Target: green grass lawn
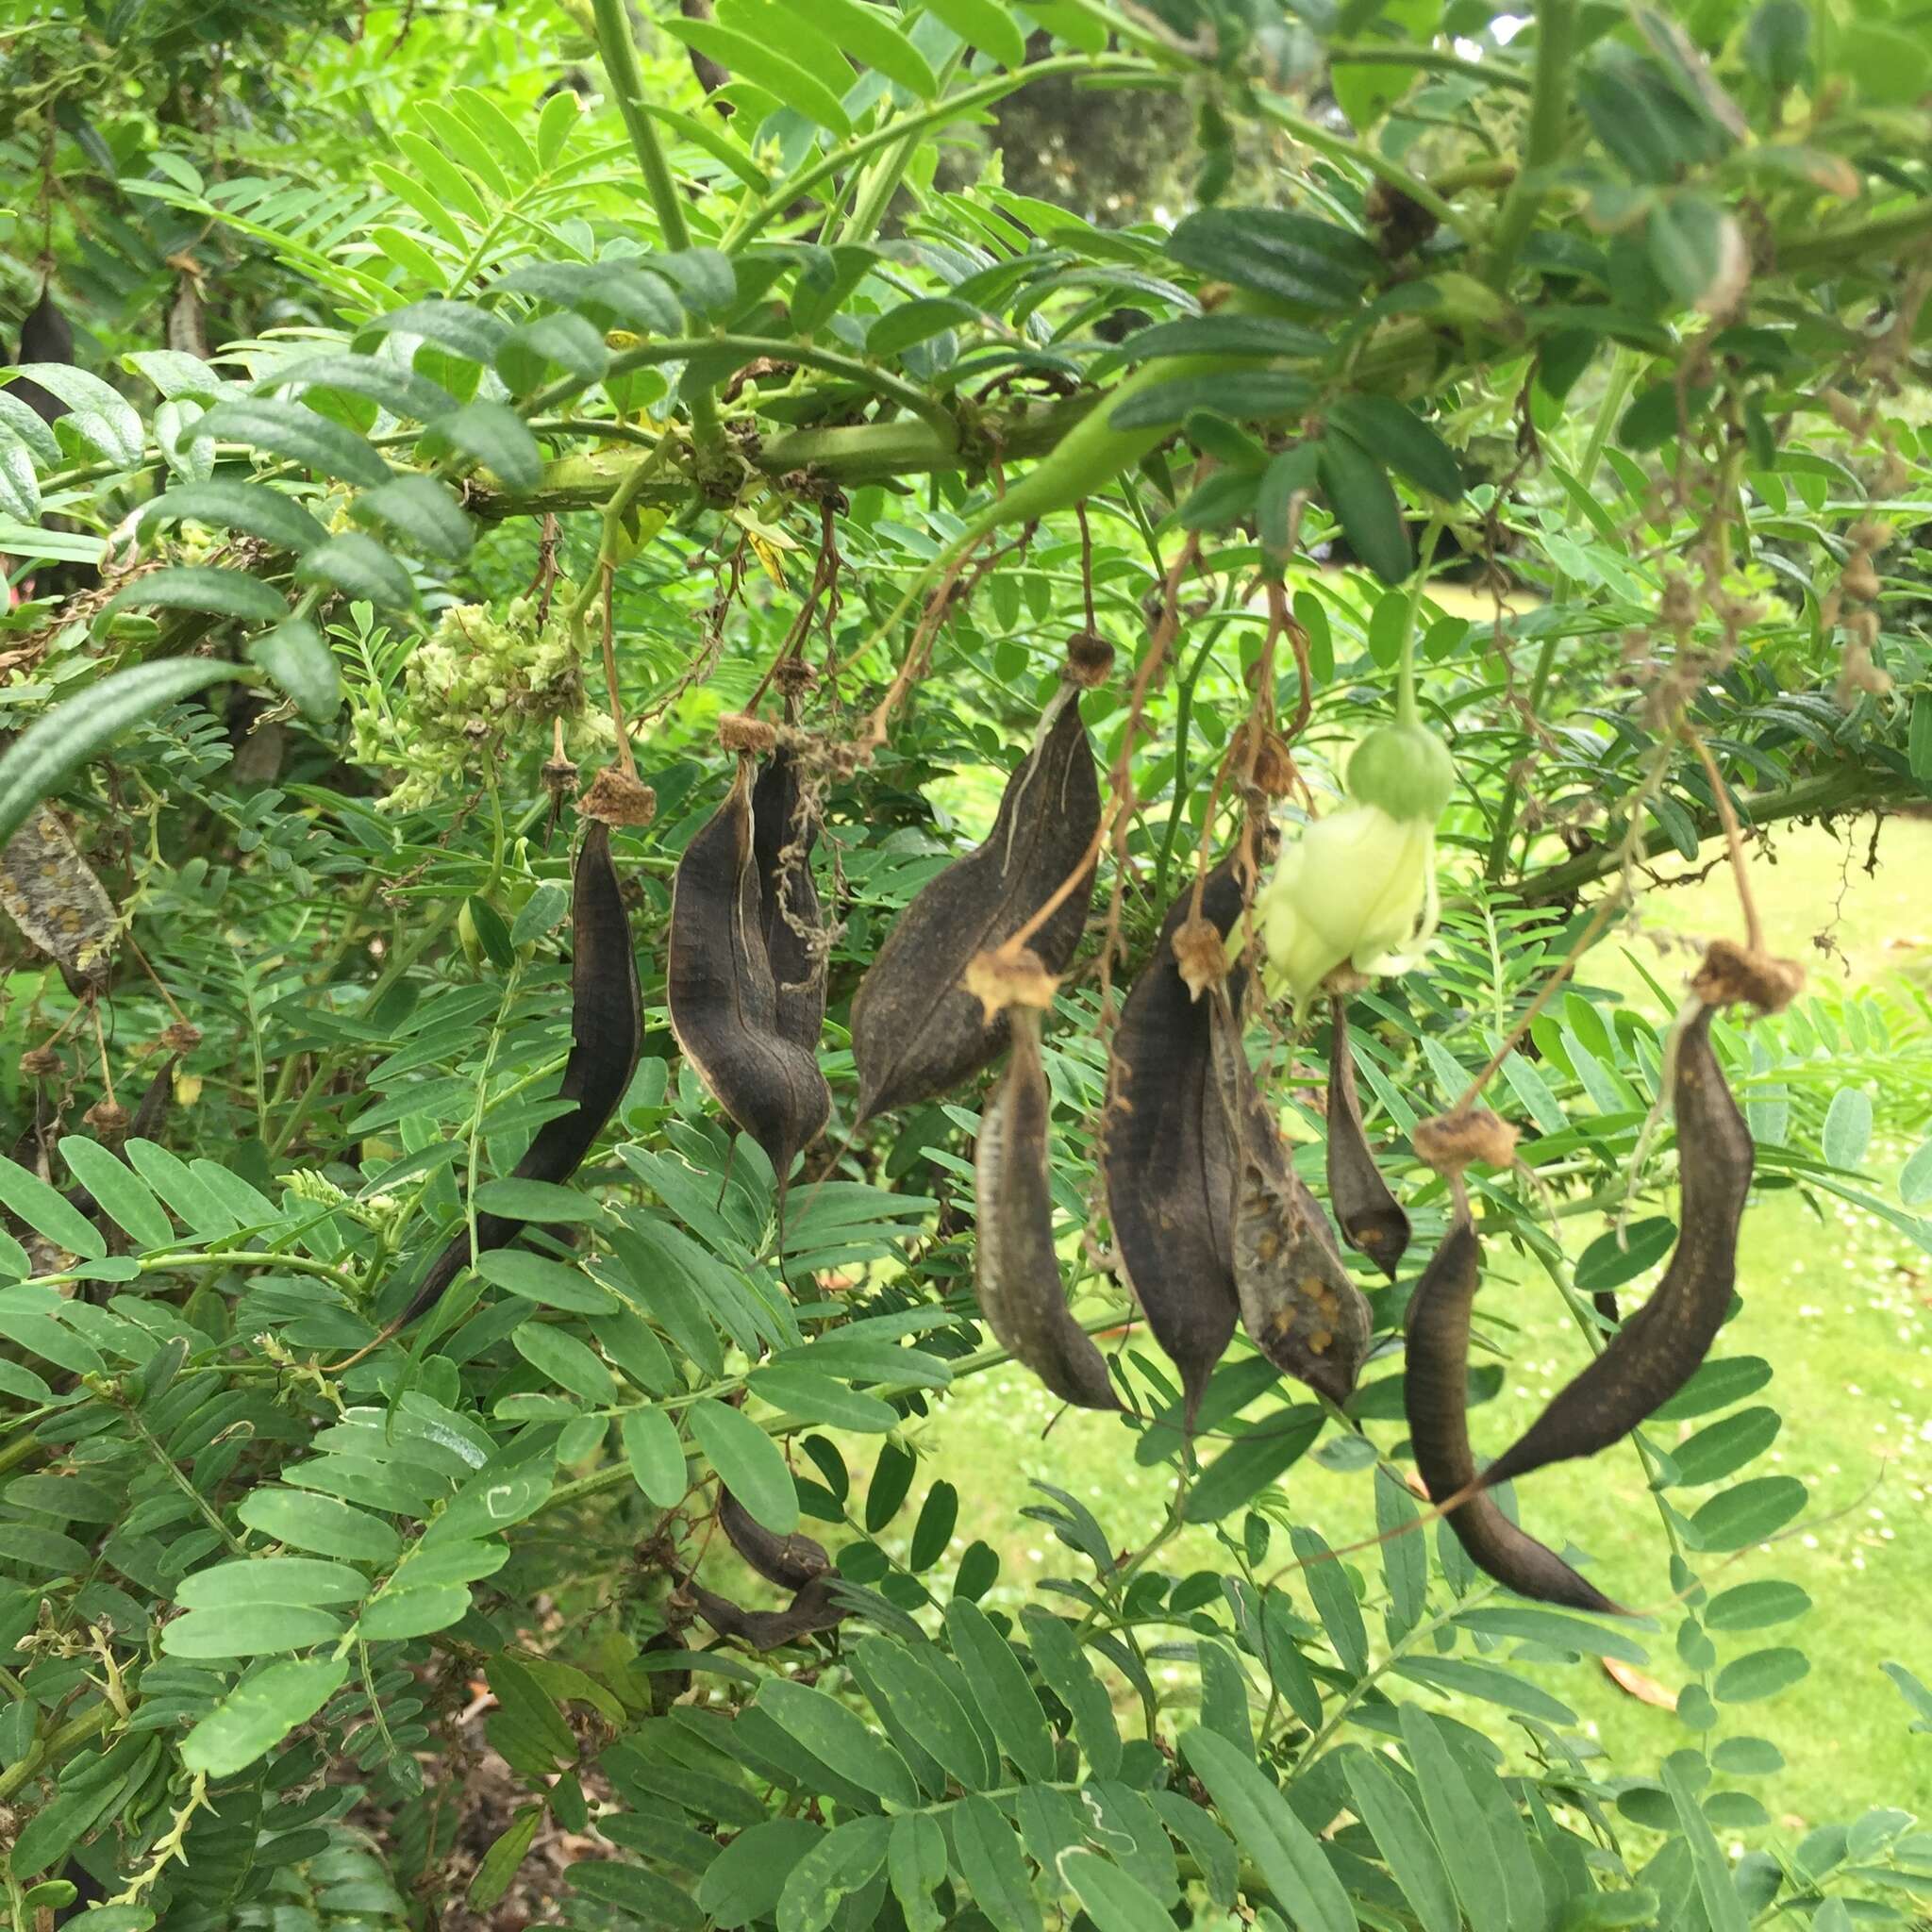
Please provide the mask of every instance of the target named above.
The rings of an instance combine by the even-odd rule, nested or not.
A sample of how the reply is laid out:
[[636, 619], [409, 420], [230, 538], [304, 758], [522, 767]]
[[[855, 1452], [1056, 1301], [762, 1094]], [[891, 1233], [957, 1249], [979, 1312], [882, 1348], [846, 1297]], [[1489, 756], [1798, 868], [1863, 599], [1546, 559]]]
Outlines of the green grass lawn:
[[[1770, 1702], [1723, 1707], [1717, 1737], [1744, 1732], [1772, 1738], [1789, 1760], [1785, 1772], [1757, 1782], [1775, 1824], [1790, 1829], [1885, 1803], [1932, 1810], [1932, 1738], [1907, 1734], [1908, 1710], [1878, 1667], [1898, 1658], [1932, 1682], [1932, 1258], [1874, 1216], [1827, 1197], [1818, 1210], [1790, 1191], [1757, 1199], [1747, 1219], [1739, 1272], [1744, 1311], [1724, 1333], [1721, 1353], [1764, 1355], [1777, 1373], [1763, 1396], [1785, 1415], [1783, 1433], [1749, 1474], [1797, 1474], [1812, 1491], [1812, 1507], [1782, 1541], [1730, 1561], [1719, 1585], [1775, 1574], [1802, 1584], [1815, 1607], [1798, 1624], [1720, 1640], [1720, 1661], [1761, 1645], [1797, 1642], [1813, 1660], [1809, 1677]], [[1158, 1525], [1172, 1487], [1167, 1471], [1136, 1466], [1127, 1430], [1112, 1419], [1069, 1410], [1045, 1433], [1058, 1407], [1028, 1375], [1009, 1371], [974, 1379], [919, 1432], [928, 1475], [954, 1479], [962, 1496], [955, 1550], [984, 1537], [1003, 1557], [992, 1602], [1017, 1606], [1039, 1577], [1080, 1569], [1043, 1527], [1018, 1518], [1036, 1477], [1071, 1491], [1095, 1511], [1118, 1547], [1134, 1547]], [[1875, 879], [1823, 832], [1791, 832], [1779, 841], [1776, 864], [1755, 864], [1770, 940], [1781, 950], [1807, 958], [1819, 982], [1892, 971], [1932, 929], [1923, 884], [1932, 874], [1932, 825], [1889, 825]], [[1653, 1605], [1668, 1596], [1668, 1543], [1635, 1450], [1623, 1445], [1586, 1464], [1564, 1464], [1533, 1476], [1518, 1496], [1525, 1525], [1560, 1549], [1567, 1539], [1596, 1559], [1591, 1575], [1622, 1602]], [[1502, 1396], [1472, 1414], [1478, 1445], [1494, 1454], [1584, 1359], [1584, 1347], [1547, 1280], [1494, 1269], [1482, 1306], [1508, 1312], [1522, 1336]], [[1736, 931], [1735, 901], [1724, 874], [1645, 900], [1645, 932], [1611, 942], [1590, 960], [1590, 977], [1654, 1008], [1655, 998], [1622, 947], [1674, 985], [1688, 956], [1668, 938]], [[1621, 1773], [1652, 1773], [1663, 1755], [1693, 1740], [1674, 1717], [1620, 1690], [1592, 1663], [1541, 1668], [1541, 1680], [1579, 1712]], [[1308, 1457], [1284, 1478], [1289, 1508], [1337, 1544], [1374, 1532], [1370, 1473], [1334, 1474]], [[1882, 1099], [1872, 1186], [1890, 1198], [1901, 1157], [1927, 1132], [1924, 1121], [1887, 1120]], [[1652, 1674], [1673, 1690], [1687, 1680], [1668, 1613], [1643, 1641]], [[1157, 1559], [1170, 1573], [1224, 1566], [1207, 1531], [1182, 1536]], [[1811, 936], [1829, 923], [1845, 964], [1814, 950]], [[1177, 1701], [1191, 1703], [1191, 1672], [1169, 1673]], [[1508, 1728], [1492, 1710], [1470, 1714], [1499, 1739]], [[1364, 1562], [1372, 1598], [1382, 1587], [1373, 1553]], [[1385, 1447], [1401, 1437], [1399, 1425], [1375, 1424]]]

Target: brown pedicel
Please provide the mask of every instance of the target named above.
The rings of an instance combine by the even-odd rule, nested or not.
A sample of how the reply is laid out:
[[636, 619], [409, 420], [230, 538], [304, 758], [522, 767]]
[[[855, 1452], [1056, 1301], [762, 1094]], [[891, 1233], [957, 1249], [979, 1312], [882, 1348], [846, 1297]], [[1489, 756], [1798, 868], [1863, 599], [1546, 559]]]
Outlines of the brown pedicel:
[[[635, 1070], [641, 1043], [641, 998], [627, 914], [611, 858], [608, 826], [591, 822], [578, 857], [573, 891], [573, 1041], [558, 1094], [577, 1104], [573, 1111], [543, 1122], [511, 1177], [562, 1183], [575, 1173], [621, 1101]], [[433, 1306], [473, 1257], [467, 1229], [451, 1242], [426, 1274], [396, 1326], [404, 1325]], [[487, 1251], [508, 1244], [525, 1225], [521, 1220], [486, 1213], [477, 1215], [478, 1248]]]
[[1325, 1170], [1330, 1201], [1347, 1245], [1364, 1254], [1394, 1282], [1411, 1234], [1409, 1220], [1380, 1173], [1367, 1141], [1349, 1040], [1346, 1001], [1338, 997], [1331, 1001], [1331, 1045], [1326, 1108]]
[[826, 972], [823, 945], [823, 915], [809, 859], [820, 831], [819, 819], [804, 791], [796, 751], [781, 742], [774, 749], [752, 788], [753, 851], [763, 902], [761, 935], [774, 984], [777, 1031], [785, 1040], [816, 1055], [822, 1034], [826, 1000]]
[[[1192, 998], [1174, 952], [1174, 938], [1193, 914], [1191, 888], [1171, 908], [1152, 954], [1124, 1003], [1112, 1043], [1102, 1138], [1102, 1174], [1120, 1272], [1148, 1319], [1157, 1341], [1181, 1371], [1189, 1428], [1209, 1376], [1231, 1341], [1240, 1312], [1234, 1272], [1233, 1225], [1239, 1160], [1212, 1069], [1211, 1002]], [[1208, 876], [1202, 891], [1201, 913], [1224, 938], [1243, 914], [1244, 893], [1239, 857], [1230, 857]], [[1238, 1008], [1245, 989], [1246, 971], [1237, 966], [1226, 976], [1227, 998]]]
[[[822, 1131], [830, 1113], [830, 1091], [816, 1061], [815, 1041], [783, 1031], [778, 981], [767, 944], [767, 893], [758, 858], [752, 777], [755, 753], [741, 753], [731, 790], [720, 810], [693, 836], [675, 874], [666, 971], [669, 1021], [681, 1051], [731, 1120], [759, 1144], [774, 1172], [781, 1204], [796, 1155]], [[784, 1007], [791, 1026], [799, 1026], [809, 1002]]]
[[[1098, 778], [1074, 685], [1064, 684], [1049, 708], [1042, 735], [1006, 785], [994, 824], [985, 842], [933, 878], [901, 914], [860, 985], [852, 1004], [852, 1045], [860, 1082], [857, 1124], [951, 1090], [988, 1064], [1006, 1045], [1010, 1026], [1003, 1011], [991, 1015], [962, 983], [967, 967], [977, 955], [1000, 946], [1048, 901], [1093, 847], [1101, 812]], [[1076, 887], [1027, 941], [1049, 974], [1059, 974], [1071, 960], [1086, 923], [1095, 868], [1090, 864]]]
[[1729, 1310], [1734, 1287], [1737, 1241], [1753, 1172], [1754, 1147], [1744, 1121], [1726, 1086], [1708, 1037], [1713, 1008], [1706, 1004], [1684, 1026], [1676, 1041], [1673, 1097], [1680, 1167], [1681, 1206], [1678, 1239], [1659, 1285], [1592, 1361], [1554, 1397], [1536, 1423], [1485, 1472], [1485, 1483], [1520, 1476], [1557, 1461], [1591, 1455], [1626, 1436], [1680, 1390], [1704, 1361]]
[[1102, 1354], [1069, 1313], [1053, 1237], [1053, 1207], [1050, 1183], [1050, 1098], [1041, 1055], [1039, 1012], [1028, 1005], [1008, 1008], [1012, 1047], [1007, 1069], [984, 1108], [975, 1152], [975, 1282], [979, 1306], [996, 1339], [1053, 1393], [1079, 1407], [1106, 1410], [1120, 1408]]
[[[1471, 1490], [1477, 1480], [1467, 1424], [1467, 1376], [1472, 1307], [1480, 1282], [1480, 1241], [1460, 1198], [1456, 1219], [1422, 1274], [1407, 1309], [1405, 1403], [1415, 1465], [1431, 1500], [1440, 1504]], [[1512, 1523], [1492, 1497], [1478, 1491], [1444, 1513], [1454, 1534], [1477, 1568], [1523, 1596], [1592, 1612], [1622, 1613], [1619, 1607], [1543, 1544]]]
[[1242, 1325], [1260, 1351], [1282, 1371], [1340, 1405], [1351, 1394], [1369, 1346], [1373, 1323], [1368, 1303], [1350, 1278], [1321, 1205], [1295, 1173], [1273, 1112], [1263, 1099], [1243, 1048], [1241, 1024], [1223, 984], [1211, 990], [1210, 1041], [1215, 1085], [1235, 1155], [1235, 1193], [1231, 1219], [1233, 1276]]

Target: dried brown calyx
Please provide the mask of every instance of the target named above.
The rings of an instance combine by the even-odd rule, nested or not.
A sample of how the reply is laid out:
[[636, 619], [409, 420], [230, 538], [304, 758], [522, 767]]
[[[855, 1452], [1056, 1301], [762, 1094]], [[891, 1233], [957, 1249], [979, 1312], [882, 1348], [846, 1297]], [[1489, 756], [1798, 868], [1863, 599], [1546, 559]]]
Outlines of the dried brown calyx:
[[1697, 996], [1708, 1006], [1748, 1005], [1767, 1016], [1783, 1011], [1803, 990], [1806, 974], [1799, 962], [1749, 948], [1721, 939], [1710, 943], [1690, 986]]
[[131, 1118], [127, 1110], [116, 1101], [104, 1099], [91, 1106], [83, 1115], [84, 1123], [103, 1143], [111, 1147], [119, 1145], [126, 1137]]
[[1471, 1166], [1479, 1164], [1507, 1170], [1514, 1163], [1518, 1131], [1486, 1108], [1473, 1107], [1455, 1113], [1434, 1116], [1418, 1123], [1411, 1137], [1417, 1157], [1441, 1175], [1458, 1175]]
[[1047, 973], [1063, 973], [1079, 942], [1091, 899], [1101, 809], [1097, 772], [1073, 686], [1063, 686], [1047, 711], [1038, 741], [1007, 783], [993, 828], [983, 843], [934, 877], [900, 915], [853, 999], [852, 1045], [860, 1083], [858, 1126], [886, 1111], [930, 1098], [960, 1083], [992, 1059], [1008, 1041], [1005, 1015], [991, 1016], [963, 981], [974, 958], [1001, 947], [1074, 879], [1074, 886], [1028, 939]]
[[719, 743], [724, 749], [733, 753], [761, 755], [774, 749], [777, 742], [777, 728], [768, 722], [741, 713], [724, 713], [718, 718], [717, 728]]
[[1065, 645], [1065, 676], [1083, 690], [1098, 689], [1111, 675], [1116, 657], [1114, 646], [1106, 638], [1091, 630], [1080, 630], [1070, 635]]
[[1223, 985], [1229, 974], [1226, 936], [1209, 918], [1189, 917], [1174, 933], [1171, 944], [1177, 969], [1191, 997], [1198, 1000], [1204, 992]]
[[657, 812], [656, 792], [634, 774], [608, 765], [598, 772], [577, 808], [584, 817], [608, 826], [634, 827], [649, 824]]
[[200, 1044], [203, 1038], [202, 1030], [186, 1021], [176, 1021], [169, 1025], [159, 1036], [159, 1043], [172, 1054], [184, 1054], [192, 1051]]
[[964, 988], [979, 1001], [989, 1023], [1017, 1007], [1042, 1012], [1051, 1008], [1059, 982], [1031, 948], [1008, 944], [974, 957], [963, 976]]
[[791, 656], [780, 660], [773, 668], [772, 677], [774, 688], [788, 700], [797, 700], [815, 687], [819, 680], [818, 670], [800, 656]]
[[61, 1061], [58, 1053], [54, 1048], [42, 1046], [28, 1049], [20, 1056], [19, 1070], [24, 1077], [37, 1080], [54, 1077], [61, 1071]]

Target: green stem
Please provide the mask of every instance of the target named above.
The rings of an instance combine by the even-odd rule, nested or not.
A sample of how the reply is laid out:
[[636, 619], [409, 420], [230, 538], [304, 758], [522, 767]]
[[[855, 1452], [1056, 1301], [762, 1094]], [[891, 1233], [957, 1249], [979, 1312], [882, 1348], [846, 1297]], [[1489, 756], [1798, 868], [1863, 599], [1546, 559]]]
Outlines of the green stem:
[[1406, 67], [1427, 72], [1457, 75], [1480, 81], [1487, 87], [1500, 87], [1526, 93], [1532, 92], [1532, 81], [1501, 59], [1491, 58], [1477, 61], [1430, 48], [1414, 45], [1332, 43], [1324, 49], [1329, 69], [1342, 65], [1379, 65]]
[[1569, 106], [1569, 91], [1577, 13], [1576, 0], [1541, 0], [1536, 9], [1536, 57], [1528, 126], [1518, 175], [1508, 191], [1492, 240], [1489, 281], [1491, 288], [1503, 289], [1515, 258], [1546, 196], [1548, 175], [1561, 156]]
[[[727, 354], [745, 362], [761, 358], [814, 368], [860, 385], [892, 400], [925, 422], [956, 449], [958, 431], [950, 411], [918, 386], [865, 361], [806, 342], [733, 334], [694, 338], [669, 338], [639, 344], [613, 358], [599, 382], [641, 367], [687, 360], [696, 355]], [[533, 397], [525, 407], [532, 414], [549, 409], [591, 388], [593, 378], [565, 377]]]
[[[665, 249], [675, 253], [689, 249], [691, 242], [684, 206], [653, 122], [644, 106], [644, 85], [624, 0], [592, 0], [598, 47], [642, 175]], [[720, 430], [709, 391], [693, 388], [687, 397], [694, 439], [702, 447], [715, 445]]]
[[1274, 94], [1258, 92], [1253, 98], [1264, 116], [1284, 128], [1305, 146], [1346, 167], [1360, 168], [1431, 215], [1438, 222], [1473, 244], [1478, 240], [1475, 225], [1425, 182], [1367, 143], [1355, 142], [1329, 131], [1294, 111]]
[[32, 1744], [20, 1759], [0, 1774], [0, 1804], [5, 1802], [33, 1776], [44, 1761], [63, 1759], [71, 1750], [107, 1729], [117, 1714], [104, 1698], [80, 1715]]
[[1396, 722], [1406, 728], [1419, 725], [1415, 691], [1415, 643], [1419, 608], [1443, 524], [1440, 516], [1427, 523], [1406, 605], [1398, 669], [1396, 703]]
[[[1101, 58], [1078, 53], [1055, 57], [1022, 67], [941, 100], [929, 108], [843, 143], [816, 161], [794, 172], [736, 221], [722, 245], [735, 253], [812, 188], [868, 154], [925, 132], [994, 102], [1036, 80], [1058, 74], [1074, 73], [1089, 76], [1153, 73], [1147, 61], [1122, 58]], [[600, 14], [607, 7], [616, 8], [620, 0], [597, 0]]]
[[[1605, 392], [1600, 402], [1577, 475], [1585, 491], [1591, 488], [1609, 436], [1636, 374], [1638, 358], [1621, 346], [1614, 353]], [[1484, 875], [1492, 884], [1500, 879], [1506, 867], [1521, 795], [1520, 782], [1513, 776], [1506, 781]], [[1528, 700], [1529, 711], [1539, 722], [1562, 635], [1554, 630], [1543, 641], [1534, 668]], [[1565, 604], [1571, 587], [1567, 575], [1559, 574], [1553, 583], [1549, 602], [1552, 611]]]

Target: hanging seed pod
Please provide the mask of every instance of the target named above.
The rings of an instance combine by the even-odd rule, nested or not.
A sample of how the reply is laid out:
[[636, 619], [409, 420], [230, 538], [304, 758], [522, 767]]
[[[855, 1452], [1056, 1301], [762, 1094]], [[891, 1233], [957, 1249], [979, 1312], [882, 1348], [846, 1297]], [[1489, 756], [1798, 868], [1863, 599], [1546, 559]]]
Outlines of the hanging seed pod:
[[[1239, 1309], [1233, 1268], [1233, 1220], [1238, 1183], [1237, 1152], [1212, 1071], [1211, 1003], [1191, 997], [1174, 941], [1192, 915], [1192, 891], [1184, 891], [1169, 912], [1153, 953], [1124, 1004], [1112, 1043], [1102, 1140], [1102, 1174], [1120, 1270], [1160, 1345], [1181, 1371], [1189, 1428], [1208, 1380], [1234, 1334]], [[1224, 938], [1241, 916], [1244, 893], [1239, 858], [1230, 858], [1208, 875], [1202, 893], [1202, 916]], [[1245, 968], [1227, 974], [1228, 998], [1238, 1003], [1246, 983]]]
[[1120, 1408], [1102, 1354], [1068, 1311], [1054, 1240], [1050, 1168], [1050, 1098], [1042, 1059], [1038, 1008], [1016, 1003], [1008, 1008], [1012, 1044], [1007, 1070], [984, 1108], [975, 1152], [975, 1282], [979, 1306], [996, 1339], [1053, 1393], [1079, 1407], [1104, 1410]]
[[759, 1576], [785, 1589], [800, 1590], [832, 1567], [824, 1547], [812, 1539], [799, 1534], [780, 1536], [759, 1525], [730, 1491], [721, 1485], [717, 1511], [718, 1523], [734, 1550]]
[[822, 910], [809, 860], [818, 837], [820, 821], [802, 786], [796, 752], [780, 742], [764, 764], [752, 789], [753, 848], [763, 905], [761, 936], [774, 984], [777, 1031], [783, 1039], [816, 1055], [822, 1034], [826, 997]]
[[1242, 1324], [1255, 1343], [1279, 1369], [1340, 1405], [1351, 1394], [1369, 1346], [1373, 1319], [1367, 1302], [1350, 1278], [1320, 1205], [1295, 1174], [1272, 1110], [1262, 1097], [1243, 1046], [1241, 1022], [1224, 986], [1211, 994], [1210, 1041], [1216, 1088], [1236, 1154], [1236, 1189], [1232, 1217], [1232, 1271]]
[[[1452, 1226], [1419, 1280], [1407, 1311], [1405, 1403], [1416, 1467], [1431, 1500], [1441, 1503], [1472, 1488], [1477, 1477], [1467, 1425], [1467, 1381], [1471, 1314], [1480, 1277], [1480, 1243], [1457, 1183], [1457, 1212]], [[1452, 1530], [1476, 1567], [1523, 1596], [1587, 1611], [1619, 1613], [1621, 1609], [1550, 1549], [1508, 1520], [1492, 1497], [1477, 1492], [1445, 1513]]]
[[799, 1641], [808, 1635], [835, 1628], [849, 1613], [833, 1599], [829, 1573], [808, 1581], [784, 1610], [749, 1611], [688, 1577], [681, 1588], [704, 1621], [721, 1636], [746, 1643], [755, 1651], [765, 1652]]
[[782, 1201], [795, 1156], [824, 1127], [831, 1098], [811, 1044], [780, 1031], [778, 991], [765, 940], [765, 895], [756, 857], [752, 789], [753, 751], [745, 749], [724, 805], [691, 840], [675, 874], [666, 973], [670, 1023], [681, 1050], [730, 1119], [758, 1143], [773, 1166]]
[[1728, 1311], [1735, 1281], [1737, 1241], [1755, 1163], [1749, 1130], [1727, 1088], [1708, 1038], [1712, 1006], [1701, 1005], [1676, 1036], [1673, 1091], [1679, 1158], [1681, 1197], [1678, 1238], [1662, 1278], [1645, 1304], [1623, 1324], [1598, 1356], [1555, 1396], [1536, 1422], [1484, 1474], [1486, 1483], [1516, 1477], [1560, 1460], [1591, 1455], [1626, 1436], [1677, 1391], [1704, 1361]]
[[[44, 281], [39, 301], [23, 320], [18, 362], [22, 364], [48, 363], [71, 364], [75, 361], [73, 326], [52, 298], [50, 287]], [[69, 406], [40, 384], [26, 377], [17, 377], [4, 386], [7, 391], [27, 405], [49, 425], [69, 411]]]
[[[540, 1127], [511, 1177], [562, 1183], [575, 1172], [622, 1099], [635, 1071], [641, 1042], [641, 997], [627, 913], [610, 854], [608, 829], [594, 821], [587, 828], [575, 869], [573, 897], [573, 1041], [558, 1095], [577, 1103], [574, 1111], [547, 1120]], [[458, 1234], [434, 1263], [395, 1326], [405, 1325], [434, 1305], [473, 1257], [468, 1229]], [[518, 1235], [524, 1222], [485, 1212], [476, 1218], [477, 1244], [483, 1252], [504, 1246]]]
[[[1065, 683], [1050, 705], [1034, 748], [1008, 781], [993, 827], [984, 843], [933, 878], [901, 914], [858, 989], [852, 1007], [852, 1044], [860, 1081], [857, 1124], [948, 1091], [986, 1065], [1006, 1045], [1008, 1025], [1003, 1012], [989, 1017], [962, 982], [974, 958], [1001, 945], [1047, 902], [1091, 848], [1100, 824], [1100, 795], [1093, 757], [1079, 712], [1077, 689]], [[1094, 872], [1091, 865], [1074, 891], [1028, 941], [1049, 973], [1058, 974], [1071, 960], [1085, 924]]]
[[1326, 1176], [1329, 1194], [1345, 1242], [1373, 1260], [1393, 1281], [1411, 1235], [1409, 1219], [1386, 1184], [1367, 1142], [1348, 1032], [1346, 1001], [1339, 997], [1331, 1000], [1331, 1043], [1326, 1108]]

